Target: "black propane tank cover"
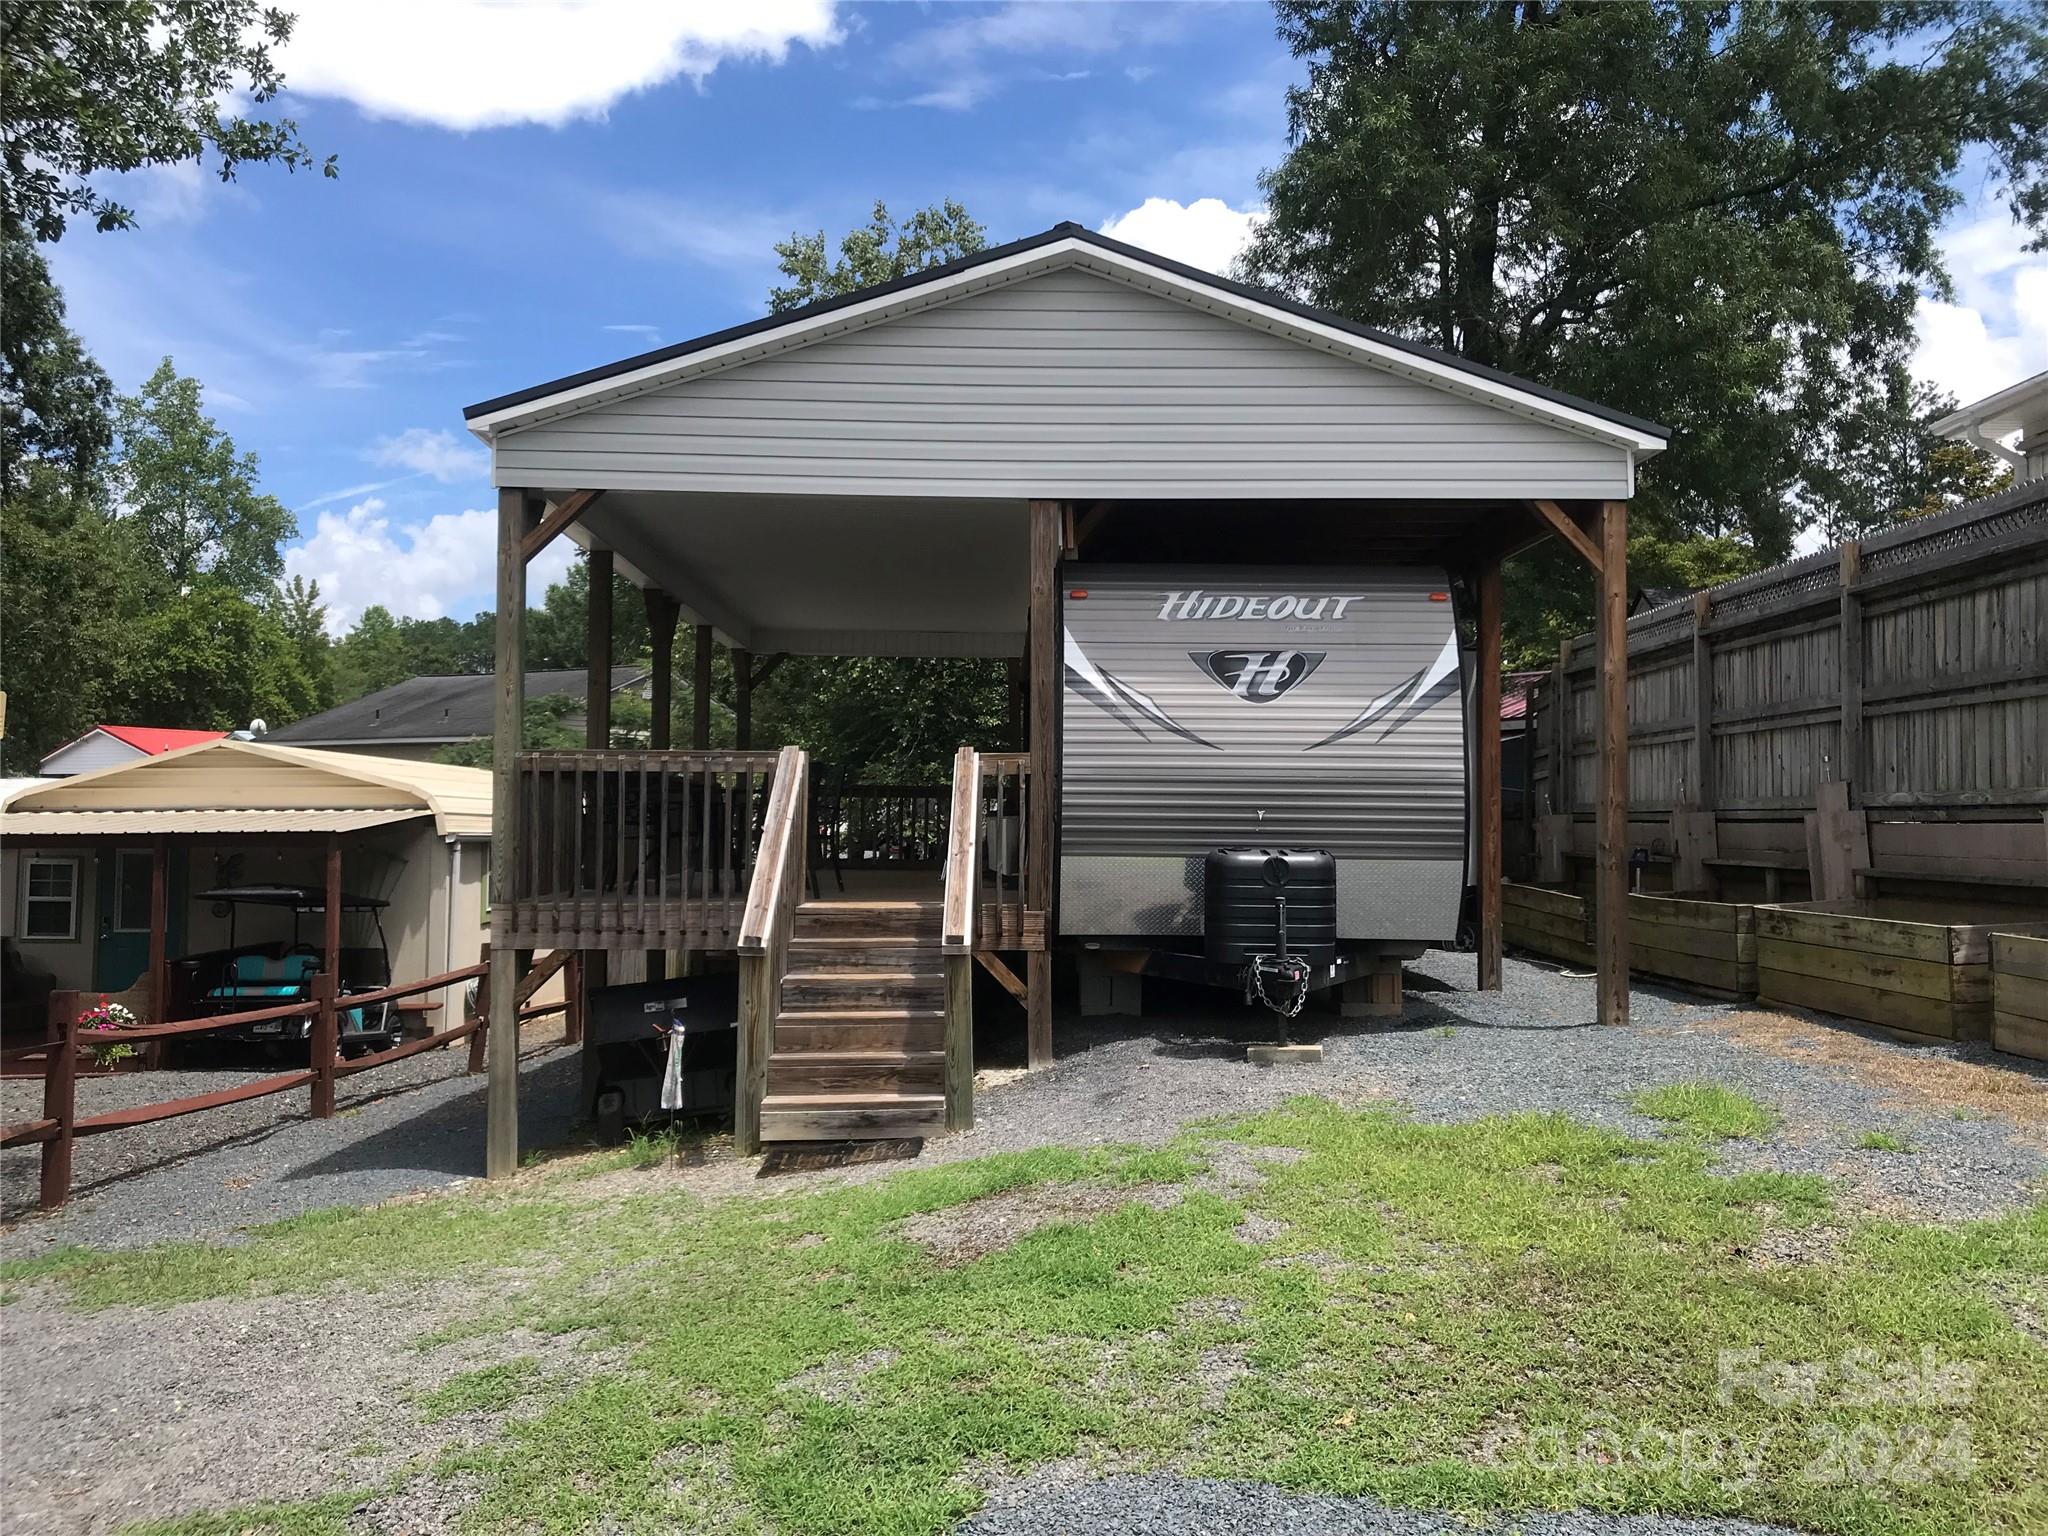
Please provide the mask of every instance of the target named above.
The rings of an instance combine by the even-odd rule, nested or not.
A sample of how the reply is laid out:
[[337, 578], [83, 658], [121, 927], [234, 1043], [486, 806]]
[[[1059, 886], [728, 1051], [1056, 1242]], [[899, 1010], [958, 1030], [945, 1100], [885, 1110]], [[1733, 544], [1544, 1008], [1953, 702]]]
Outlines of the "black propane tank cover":
[[1211, 962], [1234, 967], [1246, 965], [1254, 955], [1280, 953], [1279, 900], [1286, 901], [1287, 952], [1318, 966], [1334, 963], [1336, 956], [1336, 860], [1326, 849], [1226, 848], [1210, 851], [1204, 861], [1204, 954]]

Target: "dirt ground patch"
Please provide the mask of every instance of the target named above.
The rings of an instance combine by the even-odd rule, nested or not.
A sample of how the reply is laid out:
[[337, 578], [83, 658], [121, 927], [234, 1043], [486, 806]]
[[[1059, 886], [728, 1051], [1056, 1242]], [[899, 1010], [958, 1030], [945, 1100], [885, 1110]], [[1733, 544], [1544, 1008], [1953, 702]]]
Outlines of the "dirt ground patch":
[[2013, 1124], [2025, 1141], [2048, 1148], [2048, 1077], [2024, 1066], [1961, 1060], [1944, 1050], [1909, 1052], [1851, 1031], [1786, 1014], [1753, 1010], [1733, 1013], [1707, 1023], [1704, 1027], [1731, 1036], [1744, 1045], [1786, 1059], [1833, 1068], [1915, 1110], [1963, 1110], [1996, 1116]]
[[1010, 1246], [1037, 1229], [1054, 1223], [1085, 1221], [1134, 1202], [1160, 1211], [1179, 1203], [1186, 1192], [1179, 1187], [1154, 1185], [1125, 1186], [1082, 1183], [1029, 1186], [994, 1194], [957, 1206], [908, 1218], [897, 1227], [898, 1233], [923, 1247], [946, 1266], [960, 1265]]

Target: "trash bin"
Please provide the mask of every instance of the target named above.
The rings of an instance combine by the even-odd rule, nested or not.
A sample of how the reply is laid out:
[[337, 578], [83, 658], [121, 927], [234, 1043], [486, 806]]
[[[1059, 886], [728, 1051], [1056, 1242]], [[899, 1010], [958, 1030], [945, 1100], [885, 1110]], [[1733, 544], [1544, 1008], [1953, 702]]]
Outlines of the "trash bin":
[[738, 978], [734, 971], [595, 989], [587, 1001], [586, 1036], [598, 1059], [589, 1111], [602, 1129], [616, 1135], [625, 1126], [665, 1115], [660, 1099], [668, 1048], [667, 1028], [679, 1022], [684, 1028], [683, 1105], [673, 1113], [690, 1116], [728, 1111], [734, 1102], [738, 1016]]

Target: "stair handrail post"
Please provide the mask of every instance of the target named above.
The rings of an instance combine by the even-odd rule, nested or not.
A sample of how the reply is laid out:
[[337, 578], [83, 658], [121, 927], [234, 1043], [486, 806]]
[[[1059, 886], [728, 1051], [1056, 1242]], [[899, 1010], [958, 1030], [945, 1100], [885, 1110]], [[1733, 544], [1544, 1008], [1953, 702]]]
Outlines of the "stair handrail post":
[[747, 1156], [760, 1151], [760, 1115], [773, 1039], [776, 1004], [797, 900], [803, 886], [808, 804], [808, 759], [800, 747], [786, 746], [779, 752], [739, 937], [740, 1010], [735, 1077], [734, 1134], [736, 1150]]
[[949, 822], [941, 940], [945, 966], [944, 1061], [943, 1074], [946, 1124], [949, 1131], [969, 1130], [973, 1122], [973, 1044], [972, 981], [982, 797], [980, 757], [973, 747], [962, 745], [956, 753]]
[[80, 992], [59, 990], [50, 993], [43, 1107], [43, 1118], [57, 1123], [42, 1145], [39, 1199], [41, 1211], [57, 1210], [67, 1202], [71, 1180], [76, 1102], [76, 1081], [79, 1038], [78, 1020], [83, 1001]]

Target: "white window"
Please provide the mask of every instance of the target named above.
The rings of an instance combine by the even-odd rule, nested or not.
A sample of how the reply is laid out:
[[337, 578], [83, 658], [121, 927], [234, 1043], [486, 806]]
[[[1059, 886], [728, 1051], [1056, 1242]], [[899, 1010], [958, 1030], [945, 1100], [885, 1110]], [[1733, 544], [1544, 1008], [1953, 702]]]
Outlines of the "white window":
[[150, 933], [151, 927], [153, 856], [149, 851], [117, 850], [116, 855], [115, 908], [111, 930], [118, 933]]
[[72, 940], [78, 937], [79, 899], [80, 894], [79, 861], [75, 858], [42, 858], [30, 856], [23, 859], [24, 878], [21, 931], [23, 939]]

